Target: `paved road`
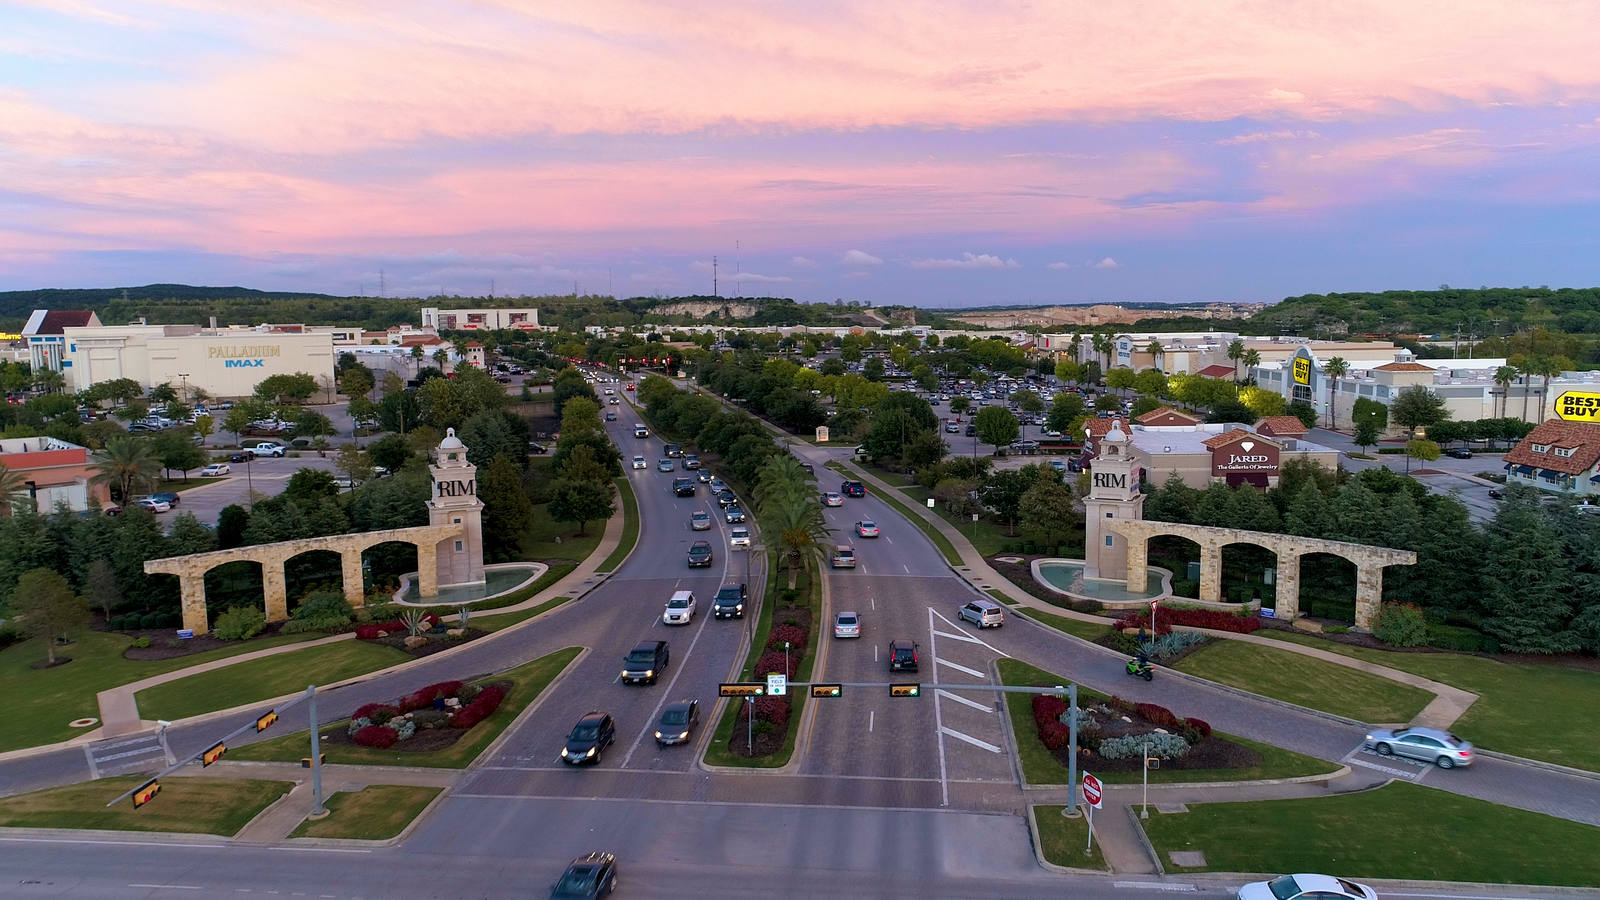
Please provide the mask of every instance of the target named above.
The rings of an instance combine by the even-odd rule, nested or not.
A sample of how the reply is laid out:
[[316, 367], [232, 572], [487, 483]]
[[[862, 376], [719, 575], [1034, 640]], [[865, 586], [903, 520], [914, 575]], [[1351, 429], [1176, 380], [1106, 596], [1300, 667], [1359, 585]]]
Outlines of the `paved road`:
[[[1465, 505], [1472, 520], [1481, 523], [1491, 520], [1498, 510], [1499, 502], [1488, 495], [1488, 491], [1498, 485], [1476, 476], [1483, 472], [1498, 473], [1503, 471], [1502, 465], [1503, 452], [1476, 452], [1472, 458], [1463, 460], [1444, 456], [1432, 462], [1411, 462], [1412, 470], [1422, 469], [1434, 473], [1415, 477], [1433, 492], [1454, 497]], [[1323, 428], [1315, 428], [1307, 436], [1307, 440], [1341, 451], [1340, 464], [1349, 471], [1386, 468], [1402, 473], [1406, 472], [1406, 460], [1403, 456], [1370, 454], [1374, 459], [1357, 459], [1348, 454], [1363, 452], [1348, 435]]]

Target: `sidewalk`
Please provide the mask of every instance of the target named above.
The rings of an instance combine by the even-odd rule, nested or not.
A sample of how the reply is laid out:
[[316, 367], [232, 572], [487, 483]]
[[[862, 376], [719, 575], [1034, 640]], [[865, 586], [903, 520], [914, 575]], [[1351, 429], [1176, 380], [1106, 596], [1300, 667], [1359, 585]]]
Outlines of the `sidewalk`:
[[[65, 743], [74, 745], [133, 734], [156, 727], [157, 722], [140, 719], [135, 697], [136, 693], [157, 685], [213, 670], [278, 654], [354, 639], [353, 631], [316, 640], [285, 645], [230, 657], [172, 671], [100, 692], [96, 695], [102, 726]], [[499, 615], [534, 608], [558, 596], [578, 597], [602, 583], [611, 573], [599, 574], [599, 567], [622, 543], [625, 515], [616, 515], [607, 521], [605, 532], [595, 550], [571, 572], [554, 584], [521, 602], [481, 613], [485, 615]], [[357, 677], [365, 679], [408, 666], [408, 662]], [[52, 746], [16, 752], [23, 753], [57, 748]], [[456, 616], [448, 615], [443, 620], [452, 622]], [[462, 651], [471, 647], [469, 642], [458, 649]]]

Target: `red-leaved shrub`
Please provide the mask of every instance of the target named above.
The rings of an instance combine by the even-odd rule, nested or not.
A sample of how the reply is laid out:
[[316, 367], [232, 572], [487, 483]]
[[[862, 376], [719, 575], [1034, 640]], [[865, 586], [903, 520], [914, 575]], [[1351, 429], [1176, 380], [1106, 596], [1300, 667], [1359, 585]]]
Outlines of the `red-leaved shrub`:
[[1212, 728], [1206, 721], [1196, 718], [1190, 717], [1186, 717], [1183, 721], [1198, 732], [1202, 738], [1209, 737], [1212, 733]]
[[377, 724], [381, 724], [401, 713], [397, 706], [385, 703], [368, 703], [357, 709], [352, 715], [351, 719], [366, 718], [372, 720]]
[[767, 651], [758, 660], [755, 672], [756, 678], [761, 678], [770, 673], [786, 673], [789, 679], [795, 678], [801, 654], [793, 649], [789, 650], [787, 668], [785, 664], [785, 652], [780, 649], [776, 651]]
[[399, 738], [395, 730], [385, 726], [369, 725], [356, 731], [351, 739], [357, 745], [382, 749], [387, 749], [393, 746]]
[[782, 651], [786, 641], [791, 644], [791, 655], [796, 649], [801, 650], [805, 648], [808, 637], [808, 630], [798, 625], [779, 624], [771, 629], [766, 649]]
[[1136, 703], [1135, 712], [1152, 724], [1164, 728], [1181, 728], [1182, 722], [1176, 715], [1166, 708], [1160, 705], [1145, 703]]
[[1070, 738], [1070, 731], [1068, 726], [1058, 721], [1049, 721], [1040, 726], [1038, 731], [1039, 737], [1048, 749], [1053, 751], [1065, 746]]
[[1119, 618], [1115, 624], [1119, 627], [1135, 627], [1150, 630], [1157, 635], [1169, 633], [1173, 624], [1239, 633], [1251, 633], [1262, 627], [1258, 616], [1240, 616], [1228, 611], [1201, 609], [1170, 609], [1163, 606], [1158, 609], [1155, 627], [1151, 630], [1148, 612], [1142, 611], [1125, 615]]
[[451, 722], [452, 727], [461, 728], [469, 728], [486, 718], [495, 711], [505, 697], [505, 689], [498, 685], [491, 685], [484, 688], [471, 703], [467, 704], [457, 711]]
[[366, 640], [374, 640], [382, 637], [386, 634], [383, 629], [376, 625], [358, 625], [355, 629], [355, 635], [357, 639]]
[[455, 695], [462, 688], [462, 681], [448, 681], [429, 685], [403, 698], [400, 704], [402, 711], [413, 711], [431, 706], [436, 699]]
[[1052, 695], [1033, 695], [1031, 702], [1034, 719], [1037, 725], [1042, 726], [1045, 722], [1058, 721], [1068, 708], [1067, 703], [1059, 697]]
[[754, 710], [757, 720], [770, 722], [776, 726], [782, 727], [788, 722], [792, 708], [787, 696], [781, 697], [765, 697], [757, 698], [754, 703]]

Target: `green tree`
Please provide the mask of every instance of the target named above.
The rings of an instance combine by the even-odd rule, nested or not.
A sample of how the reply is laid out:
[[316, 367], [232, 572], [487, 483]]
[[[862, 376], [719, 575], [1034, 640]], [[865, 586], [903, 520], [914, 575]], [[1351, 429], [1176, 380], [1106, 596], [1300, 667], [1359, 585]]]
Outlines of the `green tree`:
[[1133, 387], [1136, 392], [1147, 397], [1159, 397], [1165, 395], [1168, 389], [1168, 377], [1158, 369], [1148, 369], [1140, 372], [1135, 375]]
[[1405, 446], [1405, 454], [1407, 461], [1406, 470], [1409, 474], [1410, 460], [1415, 459], [1422, 461], [1434, 461], [1440, 457], [1442, 452], [1439, 444], [1433, 440], [1411, 439]]
[[170, 478], [170, 471], [177, 470], [181, 472], [186, 482], [188, 471], [206, 465], [208, 458], [202, 449], [193, 442], [190, 432], [186, 429], [172, 429], [160, 432], [149, 442], [152, 453], [159, 461], [165, 476]]
[[928, 402], [910, 392], [898, 392], [889, 395], [875, 406], [871, 414], [869, 428], [863, 442], [869, 455], [880, 460], [902, 459], [907, 444], [925, 432], [937, 432], [938, 418]]
[[990, 475], [979, 489], [979, 499], [987, 507], [1007, 526], [1009, 535], [1015, 535], [1020, 513], [1022, 497], [1038, 480], [1038, 467], [1029, 465], [1020, 469], [997, 471]]
[[1048, 477], [1042, 476], [1024, 492], [1019, 501], [1018, 515], [1023, 536], [1055, 553], [1073, 537], [1079, 519], [1068, 512], [1073, 508], [1073, 491], [1052, 474]]
[[1055, 395], [1051, 408], [1046, 419], [1046, 427], [1068, 436], [1072, 422], [1084, 414], [1085, 400], [1079, 393], [1063, 392]]
[[533, 528], [535, 511], [532, 503], [522, 486], [522, 474], [520, 468], [504, 453], [494, 457], [479, 477], [478, 496], [484, 505], [482, 518], [485, 554], [489, 561], [496, 562], [514, 561], [521, 558], [521, 539]]
[[324, 438], [335, 433], [331, 421], [326, 415], [311, 409], [301, 411], [294, 421], [293, 432], [295, 436], [314, 439], [319, 438]]
[[1297, 400], [1288, 404], [1286, 409], [1287, 413], [1298, 418], [1305, 427], [1310, 428], [1315, 427], [1317, 417], [1311, 402], [1304, 400]]
[[1233, 379], [1236, 384], [1239, 379], [1238, 371], [1240, 362], [1243, 358], [1246, 352], [1245, 344], [1242, 339], [1237, 338], [1230, 342], [1226, 350], [1225, 355], [1233, 364], [1234, 371]]
[[122, 595], [115, 571], [107, 559], [97, 557], [90, 562], [85, 578], [86, 599], [100, 608], [106, 620], [110, 620], [113, 611], [122, 601]]
[[1427, 427], [1451, 417], [1443, 399], [1427, 387], [1420, 385], [1414, 385], [1401, 390], [1390, 405], [1389, 416], [1396, 424], [1407, 429], [1409, 434], [1413, 436], [1419, 427]]
[[1352, 426], [1359, 426], [1362, 421], [1371, 421], [1380, 435], [1387, 429], [1389, 420], [1389, 407], [1382, 403], [1371, 399], [1358, 397], [1353, 403], [1352, 416]]
[[258, 383], [254, 391], [254, 398], [270, 404], [281, 404], [286, 402], [303, 403], [311, 398], [316, 392], [318, 387], [315, 377], [307, 373], [298, 372], [290, 374], [281, 374], [269, 376]]
[[949, 408], [952, 414], [959, 416], [966, 414], [971, 408], [971, 401], [969, 397], [965, 396], [956, 396], [949, 401]]
[[548, 505], [549, 514], [557, 521], [577, 523], [580, 537], [585, 535], [587, 523], [591, 521], [604, 521], [616, 513], [613, 501], [614, 487], [607, 481], [557, 479], [551, 486], [551, 499]]
[[339, 391], [351, 400], [358, 398], [371, 399], [367, 396], [376, 388], [376, 379], [372, 371], [364, 365], [358, 363], [341, 370], [338, 376], [338, 383]]
[[763, 517], [769, 525], [768, 532], [776, 535], [778, 545], [783, 553], [791, 587], [795, 584], [796, 571], [807, 553], [816, 553], [827, 541], [829, 532], [822, 515], [821, 507], [812, 498], [803, 496], [786, 496], [762, 509]]
[[1380, 435], [1380, 429], [1378, 424], [1372, 417], [1365, 417], [1354, 420], [1354, 442], [1364, 451], [1378, 442]]
[[1108, 388], [1124, 393], [1135, 385], [1136, 376], [1132, 369], [1126, 368], [1114, 368], [1107, 372], [1105, 377]]
[[17, 507], [32, 508], [33, 504], [31, 500], [23, 477], [15, 471], [0, 463], [0, 503], [7, 515], [11, 515]]
[[1016, 416], [1003, 406], [986, 406], [978, 412], [974, 420], [978, 437], [984, 442], [998, 447], [1007, 445], [1016, 440], [1020, 432], [1020, 426]]
[[149, 443], [129, 435], [107, 441], [105, 448], [95, 456], [91, 468], [95, 471], [94, 482], [108, 484], [117, 494], [117, 500], [125, 504], [131, 501], [135, 490], [142, 489], [153, 483], [160, 468], [160, 462], [153, 454]]
[[1488, 530], [1480, 570], [1484, 586], [1485, 631], [1496, 637], [1505, 651], [1517, 653], [1566, 653], [1578, 649], [1578, 636], [1569, 628], [1572, 620], [1572, 571], [1563, 551], [1561, 537], [1542, 509], [1534, 492], [1513, 491], [1500, 506]]
[[231, 504], [220, 510], [217, 527], [217, 540], [219, 549], [229, 549], [244, 545], [244, 536], [249, 524], [249, 513], [242, 507], [236, 504]]
[[334, 468], [348, 479], [352, 489], [371, 479], [374, 473], [373, 464], [368, 452], [351, 443], [340, 447], [335, 456]]
[[301, 468], [291, 475], [281, 496], [291, 501], [306, 507], [313, 505], [322, 498], [336, 498], [339, 493], [339, 487], [332, 473], [324, 470], [305, 468]]
[[1045, 405], [1043, 400], [1036, 391], [1029, 389], [1021, 389], [1014, 392], [1011, 399], [1024, 412], [1036, 414], [1044, 411]]
[[598, 404], [589, 398], [575, 397], [566, 402], [562, 407], [560, 430], [563, 437], [575, 437], [587, 433], [597, 433], [603, 430]]
[[1336, 428], [1337, 423], [1336, 414], [1336, 398], [1338, 381], [1349, 372], [1349, 362], [1340, 356], [1333, 356], [1326, 361], [1322, 368], [1329, 381], [1328, 412], [1329, 429]]
[[66, 579], [48, 568], [35, 568], [23, 574], [18, 580], [9, 602], [18, 630], [29, 636], [41, 639], [46, 647], [47, 665], [55, 665], [57, 661], [55, 650], [56, 643], [73, 631], [88, 627], [91, 619], [89, 607], [83, 598], [75, 594]]

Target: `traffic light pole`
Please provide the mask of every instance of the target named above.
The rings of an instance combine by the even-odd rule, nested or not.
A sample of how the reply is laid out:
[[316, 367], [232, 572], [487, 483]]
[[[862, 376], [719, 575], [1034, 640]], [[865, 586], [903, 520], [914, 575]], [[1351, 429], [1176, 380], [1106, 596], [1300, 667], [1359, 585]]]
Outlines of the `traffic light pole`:
[[314, 820], [325, 818], [330, 812], [325, 808], [323, 800], [319, 725], [316, 706], [315, 685], [309, 685], [306, 692], [310, 733], [311, 754], [310, 761], [311, 766], [314, 804], [307, 819]]

